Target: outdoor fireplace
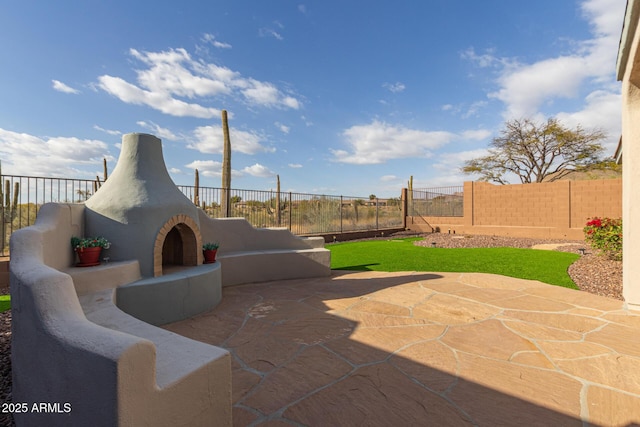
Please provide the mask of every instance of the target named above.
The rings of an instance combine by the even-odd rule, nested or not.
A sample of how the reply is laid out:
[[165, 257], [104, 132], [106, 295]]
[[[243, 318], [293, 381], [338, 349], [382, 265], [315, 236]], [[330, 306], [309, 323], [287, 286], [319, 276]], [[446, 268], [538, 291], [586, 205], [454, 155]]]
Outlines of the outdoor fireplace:
[[86, 227], [85, 235], [106, 236], [112, 243], [108, 256], [113, 260], [137, 259], [140, 264], [142, 277], [157, 277], [163, 275], [163, 267], [194, 266], [202, 264], [202, 239], [197, 208], [175, 185], [168, 173], [163, 158], [161, 140], [152, 135], [144, 134], [128, 134], [123, 137], [121, 153], [117, 164], [112, 174], [95, 194], [85, 204]]

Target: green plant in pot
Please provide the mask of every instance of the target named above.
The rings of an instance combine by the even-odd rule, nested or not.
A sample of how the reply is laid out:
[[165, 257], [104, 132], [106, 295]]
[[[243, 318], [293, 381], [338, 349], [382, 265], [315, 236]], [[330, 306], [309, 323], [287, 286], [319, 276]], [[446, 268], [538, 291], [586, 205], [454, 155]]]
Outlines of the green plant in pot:
[[204, 263], [206, 264], [211, 263], [215, 263], [216, 261], [216, 257], [217, 251], [219, 247], [219, 243], [217, 242], [208, 242], [204, 244], [203, 245], [203, 249]]
[[88, 237], [80, 238], [75, 236], [71, 238], [71, 245], [73, 249], [78, 256], [79, 262], [76, 266], [81, 267], [86, 267], [98, 265], [100, 264], [100, 256], [103, 249], [109, 249], [111, 243], [105, 238], [100, 236], [98, 237]]

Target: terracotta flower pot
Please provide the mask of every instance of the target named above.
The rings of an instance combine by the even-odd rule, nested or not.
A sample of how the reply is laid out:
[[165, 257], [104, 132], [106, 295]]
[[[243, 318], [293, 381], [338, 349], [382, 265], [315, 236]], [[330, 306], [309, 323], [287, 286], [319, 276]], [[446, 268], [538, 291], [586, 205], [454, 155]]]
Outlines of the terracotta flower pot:
[[95, 266], [100, 264], [100, 258], [102, 247], [89, 247], [85, 248], [78, 248], [75, 250], [78, 256], [80, 262], [75, 266], [80, 267], [84, 267]]
[[204, 259], [204, 263], [206, 264], [211, 263], [215, 263], [216, 259], [217, 249], [213, 250], [203, 250]]

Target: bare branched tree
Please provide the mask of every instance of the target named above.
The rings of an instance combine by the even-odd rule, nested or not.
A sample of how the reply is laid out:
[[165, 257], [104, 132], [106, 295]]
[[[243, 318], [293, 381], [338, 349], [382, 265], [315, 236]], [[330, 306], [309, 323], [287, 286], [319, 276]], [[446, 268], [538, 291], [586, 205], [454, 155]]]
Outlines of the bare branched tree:
[[604, 149], [599, 142], [607, 136], [600, 130], [586, 130], [578, 125], [574, 130], [564, 126], [554, 117], [543, 123], [537, 123], [529, 119], [513, 120], [507, 121], [499, 136], [493, 139], [488, 155], [467, 161], [462, 169], [464, 173], [481, 175], [480, 180], [506, 184], [509, 174], [516, 175], [522, 183], [527, 183], [558, 180], [572, 172], [584, 170], [601, 163], [600, 156]]

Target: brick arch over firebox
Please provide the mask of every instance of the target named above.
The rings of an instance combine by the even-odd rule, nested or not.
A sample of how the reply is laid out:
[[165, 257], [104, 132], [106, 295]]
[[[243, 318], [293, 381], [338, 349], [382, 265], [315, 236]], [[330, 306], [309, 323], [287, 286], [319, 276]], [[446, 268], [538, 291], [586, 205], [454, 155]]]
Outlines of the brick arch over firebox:
[[165, 245], [167, 238], [172, 239], [178, 239], [180, 253], [174, 255], [180, 259], [182, 265], [189, 266], [194, 266], [202, 264], [203, 258], [201, 249], [202, 245], [202, 237], [198, 226], [194, 220], [187, 215], [180, 214], [172, 217], [162, 226], [156, 238], [153, 251], [153, 255], [154, 277], [163, 276], [163, 260], [167, 252]]

